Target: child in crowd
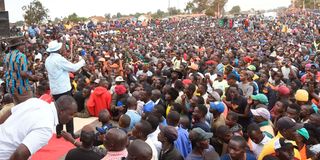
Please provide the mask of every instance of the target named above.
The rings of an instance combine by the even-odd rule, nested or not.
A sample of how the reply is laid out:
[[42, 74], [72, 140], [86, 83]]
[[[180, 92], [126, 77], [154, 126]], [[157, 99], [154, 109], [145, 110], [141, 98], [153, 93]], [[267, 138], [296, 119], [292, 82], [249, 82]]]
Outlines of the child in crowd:
[[234, 114], [236, 113], [230, 112], [227, 115], [226, 121], [226, 125], [229, 126], [230, 129], [234, 136], [235, 134], [235, 136], [238, 135], [242, 136], [243, 134], [242, 130], [242, 126], [236, 122], [238, 122], [238, 115]]
[[119, 129], [123, 130], [125, 133], [128, 133], [131, 120], [129, 116], [125, 114], [124, 114], [120, 116], [118, 124], [119, 124]]

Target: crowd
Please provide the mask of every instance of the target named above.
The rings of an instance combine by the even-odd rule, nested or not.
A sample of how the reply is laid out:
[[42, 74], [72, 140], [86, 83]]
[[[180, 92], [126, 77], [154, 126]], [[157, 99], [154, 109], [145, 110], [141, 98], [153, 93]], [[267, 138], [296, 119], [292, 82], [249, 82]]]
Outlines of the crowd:
[[[47, 143], [55, 130], [58, 138], [62, 137], [77, 147], [66, 154], [66, 160], [81, 159], [88, 160], [100, 159], [109, 160], [127, 159], [142, 160], [207, 160], [211, 159], [232, 160], [320, 160], [320, 112], [320, 67], [319, 46], [320, 16], [311, 12], [284, 12], [274, 19], [261, 16], [227, 18], [220, 20], [210, 17], [201, 17], [142, 21], [108, 21], [104, 23], [66, 23], [39, 25], [33, 25], [23, 32], [24, 37], [11, 40], [4, 50], [1, 62], [1, 90], [2, 108], [0, 112], [0, 159], [19, 157], [27, 158]], [[84, 118], [94, 116], [102, 123], [98, 127], [87, 125], [82, 128], [80, 135], [74, 133], [72, 116]], [[61, 130], [64, 123], [67, 127], [67, 132]], [[37, 130], [37, 134], [29, 130]]]

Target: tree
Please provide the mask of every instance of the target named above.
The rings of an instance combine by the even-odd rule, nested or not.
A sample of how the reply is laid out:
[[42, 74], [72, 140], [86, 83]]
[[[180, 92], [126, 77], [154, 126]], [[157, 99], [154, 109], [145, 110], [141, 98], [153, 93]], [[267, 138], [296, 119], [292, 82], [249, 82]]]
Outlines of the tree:
[[193, 0], [192, 2], [194, 3], [196, 7], [195, 7], [193, 11], [195, 12], [193, 13], [201, 13], [207, 10], [210, 5], [209, 1], [207, 0]]
[[195, 6], [193, 2], [188, 2], [185, 9], [183, 10], [188, 13], [189, 13], [189, 14], [194, 12], [195, 10]]
[[23, 21], [18, 21], [14, 23], [16, 24], [14, 25], [19, 26], [23, 26], [25, 22]]
[[[297, 8], [304, 8], [302, 7], [314, 9], [318, 6], [316, 5], [319, 3], [314, 0], [296, 0], [291, 2], [296, 3], [293, 5]], [[304, 7], [303, 5], [304, 3]]]
[[29, 25], [31, 25], [33, 23], [38, 24], [42, 22], [48, 18], [48, 14], [49, 10], [43, 6], [41, 2], [38, 0], [34, 0], [28, 5], [23, 6], [22, 8], [25, 12], [23, 16], [25, 20], [25, 22]]
[[79, 22], [83, 22], [87, 20], [87, 18], [85, 17], [80, 17], [75, 13], [74, 13], [70, 15], [66, 18], [67, 20], [68, 21], [76, 23]]
[[238, 4], [237, 6], [233, 6], [231, 10], [228, 12], [231, 14], [239, 14], [241, 10], [240, 6]]
[[158, 12], [156, 12], [151, 15], [153, 17], [151, 18], [158, 19], [156, 18], [161, 18], [165, 17], [166, 12], [165, 14], [165, 12], [160, 10], [159, 8], [157, 11]]
[[111, 19], [111, 14], [110, 13], [106, 13], [104, 16], [107, 20]]
[[122, 16], [122, 15], [119, 11], [116, 15], [117, 18], [121, 18]]
[[61, 19], [57, 17], [53, 20], [54, 25], [55, 24], [59, 24], [57, 23], [61, 22]]
[[168, 11], [169, 15], [176, 15], [181, 14], [181, 10], [176, 8], [177, 7], [171, 7], [167, 9], [169, 10]]

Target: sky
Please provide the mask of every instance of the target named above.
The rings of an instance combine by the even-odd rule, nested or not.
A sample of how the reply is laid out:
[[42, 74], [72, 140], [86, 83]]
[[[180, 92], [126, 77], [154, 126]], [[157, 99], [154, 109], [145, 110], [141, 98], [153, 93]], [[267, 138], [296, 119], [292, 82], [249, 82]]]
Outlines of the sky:
[[[56, 17], [61, 18], [69, 15], [75, 13], [80, 16], [88, 17], [97, 15], [98, 16], [102, 16], [107, 13], [113, 15], [119, 12], [123, 14], [127, 14], [139, 12], [145, 13], [150, 11], [154, 12], [160, 9], [164, 11], [168, 8], [170, 2], [170, 7], [175, 7], [180, 9], [184, 9], [186, 4], [191, 0], [40, 0], [45, 7], [49, 9], [49, 16], [53, 19]], [[276, 8], [282, 6], [289, 6], [291, 1], [292, 0], [229, 0], [225, 7], [225, 10], [228, 11], [235, 5], [240, 5], [241, 10], [248, 10], [252, 8], [257, 9], [269, 9]], [[22, 6], [29, 4], [32, 0], [5, 0], [5, 6], [7, 11], [9, 11], [9, 16], [10, 22], [15, 22], [23, 19], [23, 13]]]

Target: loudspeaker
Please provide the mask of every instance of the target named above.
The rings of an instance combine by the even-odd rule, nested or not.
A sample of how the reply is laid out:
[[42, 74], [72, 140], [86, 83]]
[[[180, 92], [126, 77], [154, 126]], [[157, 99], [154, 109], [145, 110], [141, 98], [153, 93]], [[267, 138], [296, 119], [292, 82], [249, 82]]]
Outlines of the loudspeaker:
[[10, 35], [9, 19], [8, 11], [0, 11], [0, 37], [9, 37]]

